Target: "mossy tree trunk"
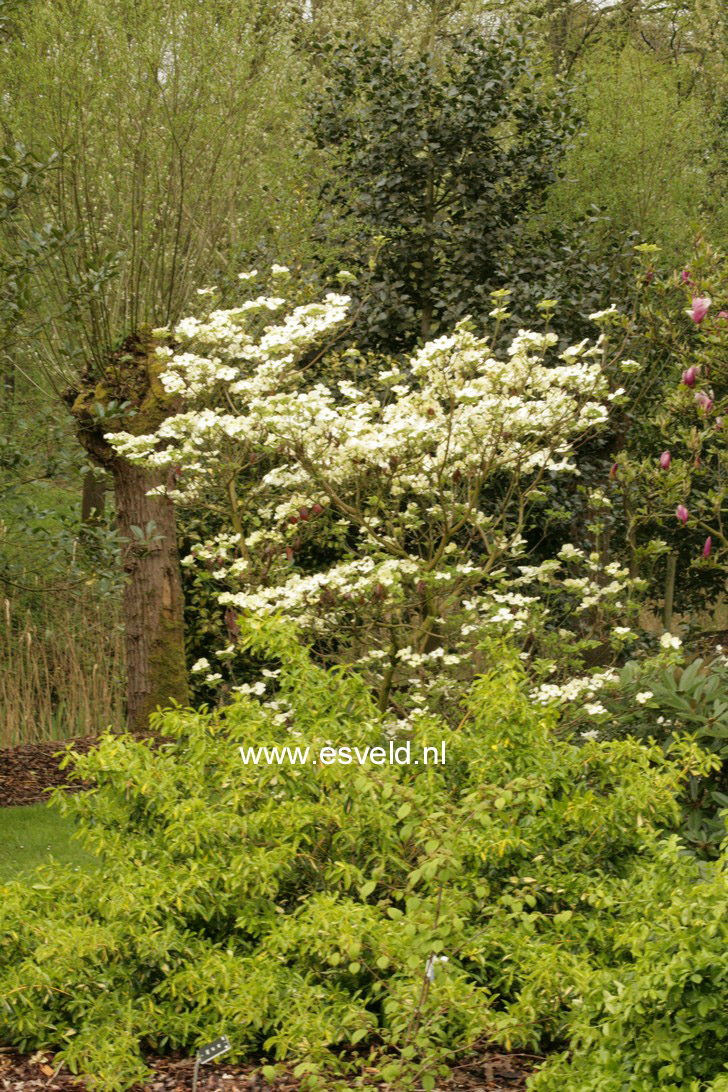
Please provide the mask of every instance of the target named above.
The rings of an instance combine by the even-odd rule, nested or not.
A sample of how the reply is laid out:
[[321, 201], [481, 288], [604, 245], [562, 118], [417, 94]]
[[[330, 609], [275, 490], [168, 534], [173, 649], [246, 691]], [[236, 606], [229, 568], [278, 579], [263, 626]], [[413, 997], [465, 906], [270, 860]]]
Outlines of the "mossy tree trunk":
[[[112, 474], [118, 530], [123, 542], [122, 555], [125, 576], [124, 609], [127, 667], [127, 721], [129, 730], [145, 730], [150, 712], [173, 703], [188, 704], [189, 696], [185, 659], [182, 586], [177, 545], [175, 512], [171, 501], [162, 494], [148, 495], [150, 491], [164, 483], [165, 475], [138, 466], [117, 454], [106, 439], [106, 433], [120, 429], [140, 433], [154, 430], [173, 409], [159, 382], [160, 366], [154, 354], [154, 344], [148, 333], [129, 336], [114, 358], [102, 383], [97, 382], [90, 373], [63, 394], [74, 418], [78, 438], [95, 463]], [[97, 411], [112, 404], [132, 411], [115, 416]]]
[[95, 524], [101, 521], [104, 515], [106, 486], [104, 481], [99, 480], [93, 470], [88, 470], [84, 476], [82, 487], [81, 516], [81, 521], [83, 525]]
[[173, 701], [186, 705], [189, 700], [184, 648], [183, 599], [177, 545], [174, 507], [165, 496], [147, 496], [148, 491], [161, 483], [161, 477], [118, 458], [112, 464], [118, 532], [126, 542], [123, 551], [123, 566], [126, 577], [124, 600], [127, 672], [127, 720], [131, 731], [147, 728], [149, 715], [158, 705], [167, 706]]

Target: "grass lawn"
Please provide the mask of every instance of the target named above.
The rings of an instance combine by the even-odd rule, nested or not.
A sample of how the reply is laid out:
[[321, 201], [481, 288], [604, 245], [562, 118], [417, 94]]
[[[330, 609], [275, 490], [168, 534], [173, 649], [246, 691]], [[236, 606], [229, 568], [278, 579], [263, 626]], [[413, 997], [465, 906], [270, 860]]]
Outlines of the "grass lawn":
[[70, 819], [63, 817], [44, 803], [20, 807], [8, 807], [0, 809], [0, 883], [4, 883], [54, 859], [63, 864], [69, 864], [83, 870], [94, 866], [95, 858], [83, 849], [79, 842], [72, 839], [74, 824]]

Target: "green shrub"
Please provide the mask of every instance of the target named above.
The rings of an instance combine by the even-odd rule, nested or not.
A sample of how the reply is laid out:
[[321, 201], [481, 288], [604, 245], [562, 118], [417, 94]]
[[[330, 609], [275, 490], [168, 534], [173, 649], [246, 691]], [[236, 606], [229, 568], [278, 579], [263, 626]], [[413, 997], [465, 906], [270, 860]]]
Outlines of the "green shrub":
[[705, 870], [704, 879], [685, 884], [677, 879], [685, 877], [684, 859], [674, 841], [663, 848], [657, 870], [648, 870], [631, 888], [632, 905], [626, 908], [614, 934], [614, 965], [591, 972], [579, 1005], [574, 1006], [570, 1029], [570, 1051], [550, 1060], [530, 1086], [537, 1092], [666, 1092], [725, 1092], [728, 1088], [728, 1028], [724, 1017], [728, 998], [728, 961], [726, 957], [728, 880], [724, 863]]
[[[75, 772], [94, 786], [59, 805], [79, 818], [84, 842], [103, 862], [92, 874], [39, 871], [34, 882], [3, 888], [0, 915], [0, 1037], [21, 1048], [57, 1047], [71, 1070], [94, 1075], [103, 1089], [123, 1089], [144, 1076], [143, 1051], [193, 1047], [227, 1031], [236, 1053], [294, 1060], [310, 1087], [336, 1087], [336, 1074], [369, 1066], [394, 1088], [433, 1087], [454, 1053], [488, 1039], [531, 1048], [566, 1042], [573, 1026], [586, 1044], [597, 993], [615, 977], [633, 975], [631, 948], [655, 905], [663, 923], [638, 954], [677, 944], [674, 962], [687, 958], [681, 932], [668, 927], [681, 908], [697, 922], [716, 902], [699, 903], [697, 861], [661, 847], [654, 826], [677, 820], [678, 767], [635, 740], [573, 743], [556, 738], [550, 713], [529, 703], [518, 661], [503, 650], [493, 671], [474, 685], [457, 728], [424, 716], [411, 727], [412, 757], [425, 745], [446, 745], [445, 765], [245, 765], [238, 748], [265, 744], [386, 746], [389, 728], [356, 675], [317, 668], [291, 635], [268, 623], [250, 631], [247, 644], [280, 672], [275, 710], [247, 696], [216, 714], [178, 710], [159, 715], [156, 724], [170, 739], [156, 748], [127, 736], [107, 736], [95, 752], [75, 759]], [[703, 1040], [697, 1027], [681, 1042], [714, 1050], [691, 1068], [718, 1072], [728, 1053], [721, 1054], [712, 1015], [721, 987], [718, 971], [712, 976]], [[613, 1030], [615, 1052], [628, 1043], [621, 1065], [631, 1066], [635, 1017], [625, 1010], [623, 1031]], [[706, 888], [712, 899], [723, 874], [715, 873]]]
[[630, 735], [641, 740], [659, 743], [667, 753], [686, 739], [694, 741], [704, 754], [704, 761], [686, 777], [679, 798], [684, 817], [679, 832], [688, 846], [701, 855], [717, 857], [726, 836], [725, 812], [728, 807], [728, 681], [725, 658], [720, 656], [708, 662], [699, 657], [686, 666], [679, 663], [666, 664], [653, 657], [641, 662], [629, 661], [620, 672], [618, 685], [612, 694], [604, 694], [613, 727], [605, 730], [610, 734]]

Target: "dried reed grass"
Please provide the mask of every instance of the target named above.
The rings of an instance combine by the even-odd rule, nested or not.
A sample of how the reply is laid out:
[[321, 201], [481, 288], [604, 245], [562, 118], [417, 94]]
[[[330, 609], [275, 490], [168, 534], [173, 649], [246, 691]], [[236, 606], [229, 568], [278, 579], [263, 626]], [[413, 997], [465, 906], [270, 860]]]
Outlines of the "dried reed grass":
[[76, 596], [49, 599], [42, 612], [29, 610], [7, 597], [2, 603], [0, 655], [0, 747], [10, 747], [23, 743], [95, 734], [109, 726], [119, 729], [124, 726], [124, 645], [119, 608], [115, 604]]

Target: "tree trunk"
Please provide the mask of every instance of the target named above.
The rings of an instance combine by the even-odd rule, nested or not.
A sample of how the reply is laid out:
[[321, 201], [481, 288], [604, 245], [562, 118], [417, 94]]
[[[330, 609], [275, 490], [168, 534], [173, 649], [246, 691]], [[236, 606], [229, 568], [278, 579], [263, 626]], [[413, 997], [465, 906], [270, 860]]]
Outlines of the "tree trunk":
[[172, 503], [164, 496], [146, 496], [148, 490], [162, 483], [160, 476], [136, 466], [121, 458], [112, 460], [118, 530], [125, 542], [123, 553], [123, 566], [127, 579], [124, 593], [127, 669], [127, 718], [129, 730], [144, 730], [148, 725], [149, 714], [158, 706], [167, 707], [173, 702], [185, 705], [189, 700], [184, 644], [182, 587], [177, 550], [175, 515]]
[[[167, 397], [158, 375], [165, 367], [155, 353], [157, 343], [147, 329], [128, 336], [111, 357], [103, 383], [98, 380], [92, 368], [78, 377], [77, 384], [62, 393], [75, 421], [77, 437], [94, 462], [113, 475], [118, 532], [123, 540], [123, 567], [126, 578], [124, 600], [127, 665], [127, 719], [129, 730], [146, 730], [150, 712], [175, 702], [186, 706], [189, 696], [185, 661], [182, 585], [177, 550], [175, 516], [171, 501], [163, 495], [147, 496], [148, 491], [164, 483], [162, 474], [130, 463], [113, 449], [107, 438], [109, 431], [130, 427], [136, 434], [153, 432], [175, 408], [174, 402]], [[133, 408], [133, 414], [99, 418], [98, 407], [116, 402]]]
[[105, 496], [106, 486], [104, 481], [99, 479], [93, 471], [88, 470], [84, 476], [82, 488], [81, 521], [83, 525], [98, 523], [103, 518], [105, 505]]

